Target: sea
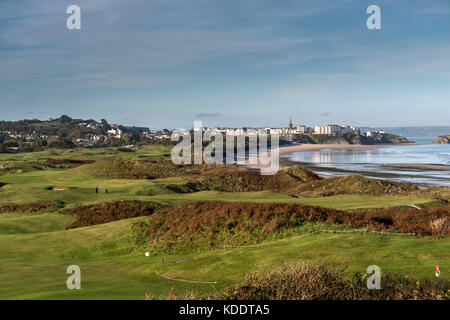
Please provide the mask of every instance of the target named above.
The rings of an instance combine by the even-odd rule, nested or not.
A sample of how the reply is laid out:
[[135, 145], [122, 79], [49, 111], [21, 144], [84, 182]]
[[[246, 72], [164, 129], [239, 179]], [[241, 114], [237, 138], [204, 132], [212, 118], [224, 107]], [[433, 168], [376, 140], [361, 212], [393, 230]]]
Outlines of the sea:
[[[388, 179], [394, 181], [408, 182], [425, 186], [450, 186], [450, 148], [450, 144], [443, 145], [431, 144], [434, 139], [427, 137], [407, 137], [412, 141], [424, 144], [386, 147], [370, 149], [349, 149], [351, 148], [334, 149], [330, 148], [313, 151], [306, 151], [290, 153], [284, 156], [291, 162], [296, 162], [301, 163], [315, 172], [323, 175], [340, 176], [355, 174], [359, 174], [367, 177], [383, 179]], [[430, 168], [420, 168], [409, 166], [411, 164], [449, 165]]]

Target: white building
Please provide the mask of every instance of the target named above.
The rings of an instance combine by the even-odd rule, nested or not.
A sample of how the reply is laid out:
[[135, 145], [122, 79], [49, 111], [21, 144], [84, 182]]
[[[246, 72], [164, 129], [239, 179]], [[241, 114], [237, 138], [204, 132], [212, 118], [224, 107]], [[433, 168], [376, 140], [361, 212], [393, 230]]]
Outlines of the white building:
[[326, 124], [328, 125], [320, 126], [315, 126], [314, 131], [315, 134], [319, 134], [338, 135], [343, 134], [351, 132], [354, 132], [359, 134], [359, 128], [357, 128], [346, 125], [330, 124]]
[[271, 128], [270, 130], [270, 134], [276, 134], [281, 135], [283, 132], [284, 131], [280, 128]]
[[331, 127], [327, 125], [321, 126], [316, 125], [314, 131], [315, 134], [332, 134], [331, 131]]
[[304, 125], [298, 125], [296, 128], [295, 133], [298, 133], [303, 134], [307, 133], [307, 127]]
[[112, 129], [108, 130], [108, 132], [107, 133], [117, 138], [121, 138], [123, 131], [117, 128], [116, 129]]
[[379, 136], [380, 132], [377, 130], [369, 130], [365, 132], [365, 135], [368, 137], [375, 137]]

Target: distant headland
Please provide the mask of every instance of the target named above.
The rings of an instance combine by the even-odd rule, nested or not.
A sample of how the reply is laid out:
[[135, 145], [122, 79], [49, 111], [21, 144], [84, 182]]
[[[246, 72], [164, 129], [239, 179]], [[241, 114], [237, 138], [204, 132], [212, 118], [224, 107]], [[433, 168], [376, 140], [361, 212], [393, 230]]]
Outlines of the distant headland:
[[436, 138], [433, 142], [433, 144], [450, 144], [450, 135], [443, 135], [445, 136], [440, 136]]

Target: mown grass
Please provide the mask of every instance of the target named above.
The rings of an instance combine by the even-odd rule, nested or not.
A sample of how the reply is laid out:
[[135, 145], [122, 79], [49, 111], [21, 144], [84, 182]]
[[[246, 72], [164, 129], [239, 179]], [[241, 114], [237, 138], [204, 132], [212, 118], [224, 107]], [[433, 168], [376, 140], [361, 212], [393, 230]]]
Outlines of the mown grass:
[[[296, 198], [283, 194], [270, 191], [230, 193], [228, 192], [208, 191], [180, 194], [167, 190], [168, 185], [184, 184], [188, 181], [182, 177], [150, 180], [120, 179], [95, 179], [79, 174], [85, 170], [79, 167], [74, 169], [65, 170], [51, 169], [10, 174], [0, 176], [0, 182], [5, 184], [0, 190], [0, 203], [27, 203], [41, 201], [61, 200], [68, 205], [84, 204], [107, 201], [132, 199], [139, 200], [158, 201], [168, 204], [175, 204], [195, 200], [253, 201], [262, 202], [287, 202], [298, 203], [343, 209], [387, 207], [399, 203], [406, 203], [421, 205], [434, 201], [434, 199], [425, 195], [409, 196], [395, 196], [351, 195], [340, 195], [317, 198]], [[49, 187], [58, 187], [65, 189], [58, 191], [48, 190]], [[95, 194], [95, 188], [99, 188], [99, 193]], [[104, 193], [107, 188], [109, 193]]]
[[46, 232], [61, 230], [68, 226], [73, 221], [73, 217], [67, 215], [54, 213], [48, 214], [40, 214], [9, 213], [5, 214], [0, 214], [0, 235], [11, 234], [22, 234]]
[[[396, 271], [419, 278], [433, 278], [435, 265], [440, 265], [442, 278], [449, 279], [450, 260], [448, 255], [450, 244], [447, 238], [440, 239], [357, 233], [341, 234], [323, 233], [246, 248], [225, 248], [219, 247], [194, 253], [162, 254], [146, 257], [143, 251], [138, 251], [132, 240], [131, 225], [142, 218], [133, 218], [94, 226], [65, 230], [73, 221], [72, 216], [44, 210], [36, 213], [0, 213], [0, 299], [139, 299], [149, 290], [158, 297], [166, 297], [173, 287], [180, 292], [191, 289], [207, 294], [216, 291], [211, 285], [189, 284], [168, 280], [157, 275], [155, 271], [173, 278], [204, 281], [218, 281], [217, 289], [241, 281], [245, 275], [256, 269], [266, 270], [286, 262], [303, 262], [326, 263], [347, 268], [347, 273], [364, 272], [369, 264], [378, 264], [382, 270]], [[114, 148], [91, 150], [50, 150], [36, 153], [0, 154], [0, 164], [16, 163], [19, 168], [13, 172], [0, 173], [0, 204], [14, 203], [25, 204], [36, 202], [62, 201], [66, 208], [88, 204], [119, 200], [153, 201], [165, 205], [174, 205], [192, 201], [275, 202], [305, 204], [340, 209], [375, 208], [390, 207], [402, 202], [423, 206], [436, 202], [436, 195], [425, 192], [399, 196], [384, 196], [353, 194], [314, 198], [310, 197], [295, 198], [288, 195], [271, 191], [247, 192], [231, 192], [207, 191], [181, 194], [171, 191], [168, 186], [187, 184], [188, 179], [181, 177], [148, 180], [95, 178], [86, 171], [86, 167], [34, 169], [24, 165], [22, 170], [20, 164], [49, 158], [60, 159], [89, 160], [109, 159], [120, 160], [148, 160], [167, 159], [170, 155], [167, 147], [147, 146], [132, 148], [134, 152], [120, 152]], [[73, 264], [80, 265], [82, 272], [82, 290], [68, 290], [66, 286], [66, 267]], [[302, 232], [301, 228], [292, 231], [291, 236]], [[52, 186], [63, 190], [53, 192]], [[343, 226], [327, 226], [336, 229]], [[313, 228], [323, 228], [321, 224]], [[168, 262], [182, 259], [176, 263]], [[94, 192], [97, 186], [99, 193]]]
[[85, 149], [87, 148], [67, 149], [51, 149], [39, 152], [3, 154], [0, 153], [0, 163], [7, 163], [12, 161], [16, 162], [25, 161], [36, 161], [47, 158], [62, 159], [91, 160], [100, 159], [123, 160], [136, 159], [145, 160], [170, 159], [170, 147], [161, 145], [147, 145], [145, 146], [136, 146], [129, 149], [133, 152], [122, 152], [117, 148]]
[[[435, 265], [439, 265], [442, 273], [441, 278], [450, 279], [447, 271], [450, 267], [449, 257], [445, 254], [450, 248], [450, 242], [445, 239], [422, 238], [391, 235], [379, 235], [367, 233], [335, 234], [326, 233], [306, 236], [255, 247], [241, 248], [219, 248], [193, 254], [163, 255], [145, 257], [144, 252], [135, 252], [130, 236], [131, 224], [143, 218], [135, 218], [90, 227], [33, 234], [0, 235], [0, 299], [139, 299], [147, 290], [160, 297], [167, 296], [172, 287], [181, 292], [191, 288], [203, 293], [211, 293], [215, 290], [209, 285], [180, 283], [162, 278], [155, 271], [173, 278], [203, 281], [218, 281], [216, 289], [243, 280], [244, 275], [256, 269], [265, 270], [284, 263], [308, 262], [323, 263], [346, 267], [349, 273], [364, 272], [367, 266], [373, 264], [380, 266], [382, 270], [397, 271], [409, 276], [433, 279]], [[66, 288], [66, 267], [73, 264], [80, 266], [82, 273], [82, 289], [71, 291]], [[202, 258], [174, 263], [170, 261], [190, 258]]]

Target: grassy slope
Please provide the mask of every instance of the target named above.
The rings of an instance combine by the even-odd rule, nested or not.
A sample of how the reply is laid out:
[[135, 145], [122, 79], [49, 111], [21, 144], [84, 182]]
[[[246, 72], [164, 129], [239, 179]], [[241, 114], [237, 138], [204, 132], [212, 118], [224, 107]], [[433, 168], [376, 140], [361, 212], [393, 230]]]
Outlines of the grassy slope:
[[[416, 277], [434, 277], [434, 268], [436, 264], [440, 266], [443, 278], [448, 279], [450, 264], [448, 256], [450, 242], [446, 239], [414, 238], [368, 234], [318, 234], [265, 246], [237, 249], [220, 249], [188, 255], [144, 257], [143, 252], [134, 252], [130, 236], [131, 225], [137, 218], [84, 228], [63, 230], [72, 221], [72, 217], [52, 213], [44, 214], [0, 214], [0, 299], [50, 298], [63, 299], [126, 299], [137, 299], [149, 290], [157, 295], [166, 295], [172, 286], [178, 290], [189, 289], [192, 285], [167, 280], [155, 275], [155, 270], [172, 277], [204, 281], [219, 281], [217, 288], [242, 279], [244, 275], [256, 267], [263, 268], [287, 262], [325, 262], [349, 267], [349, 271], [363, 271], [369, 264], [378, 264], [383, 270], [402, 271]], [[273, 192], [229, 193], [208, 191], [191, 194], [180, 194], [168, 193], [164, 186], [168, 184], [186, 183], [183, 179], [137, 180], [95, 180], [84, 174], [82, 167], [68, 170], [54, 169], [28, 171], [0, 175], [0, 204], [9, 202], [24, 203], [57, 199], [71, 205], [122, 199], [154, 200], [169, 204], [195, 200], [249, 201], [266, 202], [294, 202], [345, 209], [389, 206], [398, 203], [424, 204], [433, 200], [426, 195], [405, 197], [347, 195], [317, 198], [295, 198]], [[0, 154], [0, 163], [34, 161], [45, 157], [80, 159], [110, 158], [117, 159], [150, 159], [167, 157], [168, 149], [150, 146], [136, 149], [136, 153], [120, 153], [112, 149], [72, 151], [68, 150], [21, 154]], [[72, 264], [78, 264], [82, 270], [82, 291], [71, 291], [66, 289], [66, 267]], [[205, 259], [168, 264], [167, 261], [192, 257], [204, 255]], [[195, 285], [196, 289], [205, 292], [213, 290], [210, 285]], [[46, 191], [49, 186], [63, 187], [63, 191]], [[95, 187], [99, 187], [101, 192], [95, 195]], [[105, 188], [109, 189], [109, 194], [104, 193]]]
[[[210, 285], [198, 284], [193, 285], [167, 280], [155, 274], [155, 270], [165, 275], [176, 278], [204, 281], [218, 281], [216, 288], [241, 280], [245, 274], [257, 268], [267, 268], [287, 262], [323, 262], [348, 267], [349, 272], [362, 271], [370, 264], [378, 264], [383, 270], [400, 271], [412, 276], [430, 278], [434, 277], [434, 266], [438, 263], [442, 272], [442, 278], [450, 279], [447, 271], [450, 267], [450, 260], [442, 254], [450, 249], [450, 241], [428, 238], [413, 238], [401, 236], [356, 233], [348, 234], [325, 234], [312, 235], [257, 247], [228, 249], [220, 249], [188, 255], [144, 257], [143, 252], [132, 252], [133, 248], [129, 235], [131, 223], [141, 218], [134, 218], [86, 228], [29, 234], [0, 235], [0, 298], [5, 299], [26, 299], [30, 298], [49, 299], [137, 299], [148, 290], [159, 296], [167, 294], [172, 287], [181, 291], [192, 287], [202, 292], [210, 292], [214, 289]], [[71, 264], [80, 265], [82, 272], [82, 291], [67, 291], [65, 284], [67, 277], [65, 270]], [[167, 262], [190, 257], [203, 257], [203, 259], [174, 263]]]
[[102, 158], [105, 159], [133, 159], [150, 160], [162, 158], [170, 158], [170, 151], [169, 147], [157, 145], [149, 145], [147, 146], [130, 148], [135, 152], [121, 152], [114, 148], [90, 149], [85, 149], [81, 148], [77, 149], [65, 149], [57, 150], [53, 149], [39, 152], [8, 154], [0, 154], [0, 163], [6, 163], [10, 161], [36, 161], [40, 159], [50, 158], [59, 159], [69, 159], [86, 160]]
[[13, 213], [9, 214], [0, 214], [0, 235], [15, 234], [24, 234], [56, 231], [63, 229], [73, 221], [73, 217], [67, 215], [50, 213], [52, 214], [28, 214]]
[[[137, 199], [159, 201], [163, 203], [172, 204], [195, 200], [253, 201], [270, 202], [294, 202], [342, 209], [386, 207], [398, 203], [409, 203], [419, 205], [433, 200], [425, 196], [382, 196], [360, 195], [342, 195], [318, 198], [301, 198], [297, 199], [289, 196], [269, 191], [257, 192], [229, 193], [210, 191], [206, 191], [188, 194], [180, 194], [170, 193], [163, 187], [169, 184], [174, 184], [186, 182], [181, 178], [172, 178], [152, 180], [131, 180], [123, 179], [105, 180], [99, 179], [95, 180], [84, 174], [83, 167], [67, 170], [51, 169], [0, 175], [0, 183], [6, 183], [0, 190], [0, 203], [26, 203], [38, 201], [63, 200], [67, 205], [88, 203], [112, 200]], [[53, 186], [65, 188], [59, 192], [46, 189]], [[100, 190], [99, 194], [94, 193], [97, 186]], [[104, 193], [106, 188], [110, 190], [108, 194]], [[150, 196], [145, 194], [156, 194]]]

